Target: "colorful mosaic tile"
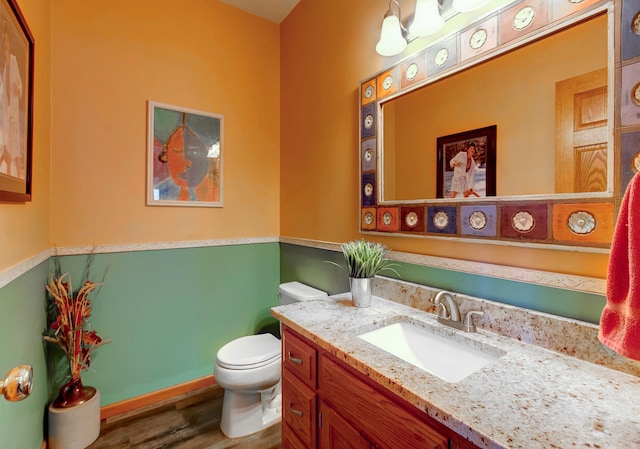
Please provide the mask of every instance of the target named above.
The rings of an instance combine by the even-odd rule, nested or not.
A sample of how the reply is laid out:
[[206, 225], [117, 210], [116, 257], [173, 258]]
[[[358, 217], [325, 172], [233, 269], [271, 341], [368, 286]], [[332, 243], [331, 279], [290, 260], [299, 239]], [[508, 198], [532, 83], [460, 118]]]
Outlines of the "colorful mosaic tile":
[[560, 241], [578, 242], [587, 243], [610, 243], [612, 239], [613, 231], [615, 225], [614, 210], [614, 205], [611, 203], [576, 203], [574, 204], [554, 204], [552, 210], [552, 217], [553, 239]]
[[361, 230], [367, 230], [371, 231], [376, 229], [376, 208], [363, 208], [361, 211]]
[[495, 205], [481, 206], [461, 206], [460, 210], [461, 234], [466, 235], [472, 235], [490, 237], [495, 237], [497, 232], [497, 208]]
[[622, 68], [621, 106], [621, 120], [623, 126], [631, 126], [640, 124], [640, 63], [635, 63]]
[[548, 227], [548, 216], [547, 207], [544, 203], [534, 205], [504, 205], [500, 206], [500, 236], [507, 238], [528, 239], [545, 240], [548, 236], [547, 225]]
[[377, 211], [377, 230], [387, 232], [394, 232], [399, 230], [399, 211], [397, 207], [380, 207]]
[[372, 206], [376, 205], [376, 180], [375, 173], [363, 173], [362, 176], [361, 192], [362, 200], [362, 206]]
[[622, 133], [622, 155], [621, 174], [621, 193], [625, 192], [626, 188], [633, 177], [640, 169], [640, 131], [634, 131], [636, 132]]
[[628, 60], [640, 56], [640, 0], [622, 0], [622, 7], [621, 30], [621, 38], [622, 60]]
[[376, 139], [375, 138], [371, 139], [368, 139], [362, 142], [361, 151], [361, 168], [363, 172], [371, 171], [375, 171], [376, 167]]
[[427, 232], [446, 234], [456, 234], [457, 230], [457, 211], [455, 206], [428, 206], [427, 223]]
[[367, 105], [363, 106], [362, 110], [361, 135], [363, 139], [373, 137], [375, 137], [376, 129], [376, 107], [375, 102]]
[[401, 66], [401, 85], [403, 88], [410, 85], [422, 80], [425, 78], [425, 61], [424, 54], [421, 53], [420, 55], [405, 62]]
[[376, 100], [376, 78], [362, 84], [361, 91], [361, 106], [372, 102]]
[[454, 37], [438, 45], [434, 46], [426, 51], [426, 69], [428, 76], [433, 75], [456, 65], [458, 61], [457, 42], [456, 38]]
[[425, 224], [425, 207], [412, 207], [406, 206], [401, 208], [400, 219], [401, 217], [400, 227], [401, 231], [406, 232], [424, 232], [426, 227]]
[[378, 98], [382, 98], [386, 96], [390, 95], [397, 91], [400, 87], [400, 78], [395, 69], [386, 71], [377, 77], [377, 88]]

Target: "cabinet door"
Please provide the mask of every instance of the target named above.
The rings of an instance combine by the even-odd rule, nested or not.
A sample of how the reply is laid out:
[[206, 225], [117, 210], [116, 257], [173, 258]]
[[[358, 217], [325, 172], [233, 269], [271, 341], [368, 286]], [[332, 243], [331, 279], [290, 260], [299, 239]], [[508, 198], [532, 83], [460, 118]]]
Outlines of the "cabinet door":
[[321, 425], [319, 432], [319, 449], [372, 449], [370, 443], [354, 428], [338, 414], [324, 403], [320, 404]]
[[394, 397], [385, 392], [379, 387], [358, 378], [352, 374], [337, 361], [332, 360], [328, 355], [323, 353], [319, 359], [319, 392], [322, 400], [326, 401], [335, 410], [343, 416], [347, 417], [351, 423], [367, 435], [370, 440], [381, 449], [445, 449], [449, 447], [449, 440], [446, 435], [427, 423], [426, 419], [418, 418], [406, 407], [400, 405]]

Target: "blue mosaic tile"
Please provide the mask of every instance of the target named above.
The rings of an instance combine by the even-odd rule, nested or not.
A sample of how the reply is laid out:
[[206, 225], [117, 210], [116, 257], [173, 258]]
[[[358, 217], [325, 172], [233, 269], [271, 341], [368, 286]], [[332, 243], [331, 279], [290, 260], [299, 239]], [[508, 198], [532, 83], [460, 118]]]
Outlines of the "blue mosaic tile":
[[638, 29], [638, 21], [637, 16], [640, 11], [640, 0], [623, 0], [622, 5], [621, 32], [622, 60], [627, 60], [636, 57], [640, 55], [640, 35], [635, 33], [640, 33], [640, 29]]
[[457, 234], [457, 212], [455, 206], [428, 206], [427, 229], [428, 232], [445, 234]]
[[364, 138], [374, 137], [376, 132], [376, 103], [375, 102], [366, 105], [362, 107], [361, 126], [361, 136], [364, 140]]
[[362, 200], [362, 206], [372, 206], [376, 205], [376, 180], [375, 173], [364, 173], [362, 176], [361, 192]]
[[479, 205], [475, 206], [461, 206], [460, 210], [461, 234], [466, 235], [472, 235], [490, 237], [495, 237], [497, 234], [497, 207], [493, 205], [486, 206]]

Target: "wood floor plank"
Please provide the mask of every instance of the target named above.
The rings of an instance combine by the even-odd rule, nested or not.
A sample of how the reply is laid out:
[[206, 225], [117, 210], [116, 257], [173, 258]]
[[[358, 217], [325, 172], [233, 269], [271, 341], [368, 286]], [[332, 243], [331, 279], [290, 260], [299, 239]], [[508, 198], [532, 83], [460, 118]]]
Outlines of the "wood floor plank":
[[102, 423], [100, 437], [87, 449], [281, 449], [281, 426], [277, 424], [263, 431], [243, 438], [229, 439], [222, 434], [219, 428], [223, 396], [223, 390], [215, 384], [194, 394], [182, 396], [172, 401], [164, 401], [156, 407], [148, 406], [136, 413], [129, 413], [124, 417], [114, 417]]

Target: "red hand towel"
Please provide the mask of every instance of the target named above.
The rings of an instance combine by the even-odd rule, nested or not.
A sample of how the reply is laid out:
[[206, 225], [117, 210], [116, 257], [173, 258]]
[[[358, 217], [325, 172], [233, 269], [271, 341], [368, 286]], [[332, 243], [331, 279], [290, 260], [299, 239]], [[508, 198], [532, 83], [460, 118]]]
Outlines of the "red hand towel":
[[623, 198], [614, 232], [610, 255], [607, 277], [606, 292], [607, 302], [602, 312], [598, 337], [602, 343], [624, 356], [636, 360], [640, 360], [640, 175], [636, 174], [630, 182]]

